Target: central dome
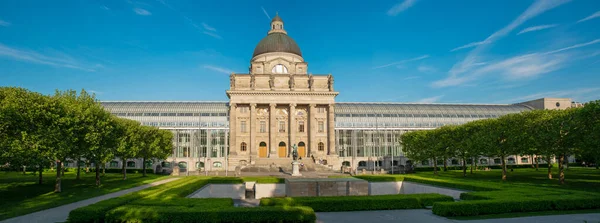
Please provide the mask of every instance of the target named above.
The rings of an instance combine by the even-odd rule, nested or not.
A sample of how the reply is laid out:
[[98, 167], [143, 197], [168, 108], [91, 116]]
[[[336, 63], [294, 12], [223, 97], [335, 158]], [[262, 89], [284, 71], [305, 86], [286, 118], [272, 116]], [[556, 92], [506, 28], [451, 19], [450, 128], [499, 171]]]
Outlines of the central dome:
[[274, 32], [269, 34], [259, 42], [254, 50], [253, 57], [264, 53], [277, 52], [281, 52], [292, 53], [302, 57], [301, 51], [299, 47], [293, 39], [284, 33]]

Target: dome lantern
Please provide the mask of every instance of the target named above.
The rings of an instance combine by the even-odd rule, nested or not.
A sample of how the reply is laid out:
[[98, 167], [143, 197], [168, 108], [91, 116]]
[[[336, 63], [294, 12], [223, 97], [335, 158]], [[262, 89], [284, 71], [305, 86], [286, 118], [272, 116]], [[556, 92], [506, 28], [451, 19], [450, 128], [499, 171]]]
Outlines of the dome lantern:
[[286, 34], [288, 33], [284, 30], [283, 21], [279, 15], [277, 14], [271, 21], [270, 32], [269, 30], [268, 35], [259, 42], [254, 50], [253, 57], [255, 57], [258, 55], [266, 53], [278, 52], [282, 52], [295, 54], [302, 57], [302, 54], [299, 47], [293, 39]]

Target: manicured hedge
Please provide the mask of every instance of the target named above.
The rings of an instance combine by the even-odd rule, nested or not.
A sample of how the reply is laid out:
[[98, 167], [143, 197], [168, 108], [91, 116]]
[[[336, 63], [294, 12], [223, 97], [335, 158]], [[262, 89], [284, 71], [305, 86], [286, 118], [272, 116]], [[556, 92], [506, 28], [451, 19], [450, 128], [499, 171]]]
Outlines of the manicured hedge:
[[454, 216], [469, 216], [495, 214], [517, 212], [530, 212], [556, 210], [566, 210], [589, 209], [600, 208], [600, 198], [581, 198], [577, 197], [567, 198], [561, 198], [543, 197], [539, 199], [534, 199], [530, 198], [522, 199], [515, 197], [512, 199], [482, 200], [478, 200], [454, 202], [443, 202], [435, 203], [432, 210], [434, 214], [447, 217]]
[[284, 206], [270, 207], [236, 208], [232, 207], [224, 208], [197, 208], [170, 206], [166, 207], [160, 206], [143, 206], [128, 205], [114, 208], [106, 214], [106, 221], [109, 222], [201, 222], [316, 222], [316, 216], [313, 210], [307, 207], [282, 207]]
[[[103, 171], [105, 171], [105, 173], [122, 173], [122, 169], [120, 168], [107, 168]], [[126, 168], [126, 172], [131, 174], [135, 174], [140, 173], [140, 175], [143, 171], [143, 169], [132, 168], [128, 168], [127, 170]], [[146, 173], [154, 173], [154, 169], [150, 168], [147, 168], [146, 171]]]
[[307, 206], [312, 208], [318, 212], [355, 211], [370, 210], [383, 210], [406, 209], [417, 209], [432, 205], [434, 202], [447, 201], [453, 201], [453, 197], [437, 194], [415, 194], [413, 195], [390, 195], [368, 196], [347, 196], [325, 197], [302, 197], [270, 198], [265, 198], [261, 199], [260, 204], [262, 206]]
[[165, 201], [160, 199], [148, 199], [144, 198], [128, 203], [129, 205], [144, 206], [173, 206], [190, 207], [201, 208], [199, 209], [216, 207], [217, 208], [230, 207], [234, 206], [233, 199], [229, 198], [206, 198], [202, 199], [194, 198], [182, 198], [174, 200]]

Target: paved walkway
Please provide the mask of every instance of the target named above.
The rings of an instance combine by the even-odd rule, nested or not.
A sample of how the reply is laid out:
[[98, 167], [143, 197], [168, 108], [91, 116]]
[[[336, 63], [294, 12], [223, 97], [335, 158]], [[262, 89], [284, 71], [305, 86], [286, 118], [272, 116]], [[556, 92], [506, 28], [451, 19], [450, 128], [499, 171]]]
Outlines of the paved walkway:
[[513, 218], [491, 219], [463, 221], [449, 219], [434, 215], [431, 210], [419, 209], [415, 209], [411, 210], [396, 210], [374, 211], [340, 212], [322, 212], [316, 213], [318, 223], [348, 223], [355, 222], [359, 223], [370, 222], [414, 222], [437, 223], [490, 223], [502, 223], [506, 222], [515, 223], [534, 223], [538, 222], [542, 223], [573, 223], [596, 222], [600, 222], [600, 213], [581, 214], [558, 215], [525, 217]]
[[129, 193], [139, 191], [153, 186], [160, 185], [177, 179], [179, 178], [170, 178], [167, 179], [140, 186], [123, 190], [116, 192], [88, 199], [65, 205], [37, 212], [32, 213], [25, 215], [13, 218], [2, 221], [0, 223], [18, 223], [41, 222], [65, 222], [71, 210], [86, 206], [100, 201], [120, 196]]

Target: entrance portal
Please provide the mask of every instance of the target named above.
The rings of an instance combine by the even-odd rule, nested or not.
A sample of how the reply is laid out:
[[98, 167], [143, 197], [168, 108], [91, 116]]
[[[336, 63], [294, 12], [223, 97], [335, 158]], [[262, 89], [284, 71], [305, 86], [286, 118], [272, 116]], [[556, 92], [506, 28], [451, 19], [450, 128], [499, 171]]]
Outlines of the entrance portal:
[[299, 142], [298, 147], [298, 153], [299, 157], [306, 157], [306, 152], [305, 143], [303, 142]]
[[265, 142], [261, 142], [259, 145], [259, 151], [258, 149], [259, 157], [262, 158], [266, 158], [267, 156], [267, 144]]
[[278, 150], [278, 154], [279, 158], [285, 158], [286, 156], [286, 144], [284, 142], [280, 142], [279, 145]]

